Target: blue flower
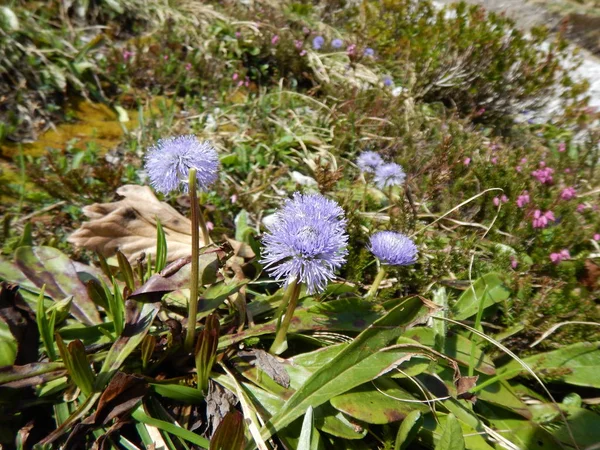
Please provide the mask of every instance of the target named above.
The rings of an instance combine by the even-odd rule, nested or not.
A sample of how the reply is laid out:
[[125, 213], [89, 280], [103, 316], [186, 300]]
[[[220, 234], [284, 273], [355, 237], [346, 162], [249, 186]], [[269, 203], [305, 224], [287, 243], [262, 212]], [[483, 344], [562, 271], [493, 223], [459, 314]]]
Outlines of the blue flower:
[[359, 168], [362, 172], [370, 173], [374, 173], [378, 167], [384, 164], [382, 157], [377, 153], [373, 151], [367, 151], [360, 154], [357, 159], [356, 163]]
[[384, 86], [389, 87], [393, 85], [393, 81], [391, 77], [389, 76], [384, 76], [383, 78], [383, 82]]
[[382, 190], [387, 187], [399, 185], [403, 184], [406, 176], [403, 169], [399, 164], [393, 163], [389, 163], [378, 166], [375, 172], [374, 181], [378, 188]]
[[325, 41], [323, 37], [321, 36], [316, 36], [313, 40], [313, 47], [315, 50], [319, 50], [324, 45]]
[[184, 135], [158, 140], [156, 145], [150, 148], [145, 158], [145, 168], [149, 176], [151, 185], [158, 191], [167, 194], [179, 188], [182, 183], [184, 192], [188, 191], [189, 170], [194, 167], [197, 171], [197, 181], [199, 189], [205, 190], [216, 181], [219, 165], [218, 154], [209, 141], [199, 142], [194, 135]]
[[338, 38], [339, 39], [334, 39], [331, 43], [332, 47], [336, 49], [338, 49], [342, 47], [343, 46], [343, 42], [342, 40]]
[[393, 265], [409, 265], [415, 263], [418, 251], [413, 241], [408, 237], [401, 233], [389, 231], [381, 231], [373, 234], [370, 239], [369, 250], [379, 259], [382, 264]]
[[275, 222], [268, 228], [268, 232], [263, 238], [264, 247], [261, 262], [269, 273], [278, 280], [285, 279], [285, 286], [294, 279], [306, 284], [308, 293], [322, 292], [326, 288], [328, 281], [334, 278], [334, 274], [346, 261], [348, 237], [345, 231], [346, 223], [342, 209], [333, 201], [327, 199], [319, 194], [305, 194], [295, 193], [275, 215]]
[[366, 47], [364, 51], [364, 56], [369, 57], [373, 57], [375, 53], [373, 49], [369, 47]]

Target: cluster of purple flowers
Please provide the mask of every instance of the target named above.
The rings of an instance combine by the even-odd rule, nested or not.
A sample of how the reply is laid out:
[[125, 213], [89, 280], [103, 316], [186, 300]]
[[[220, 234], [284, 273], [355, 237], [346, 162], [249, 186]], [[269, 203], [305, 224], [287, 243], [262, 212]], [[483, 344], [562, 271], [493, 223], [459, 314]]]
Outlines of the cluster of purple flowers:
[[373, 179], [378, 188], [383, 190], [384, 188], [401, 185], [405, 182], [406, 175], [401, 165], [394, 163], [386, 163], [380, 155], [373, 151], [367, 151], [360, 154], [356, 162], [357, 165], [360, 170], [365, 173], [373, 174]]
[[166, 194], [178, 189], [182, 185], [185, 193], [188, 189], [189, 170], [195, 167], [198, 186], [199, 189], [205, 190], [216, 181], [219, 164], [218, 154], [209, 141], [199, 142], [194, 135], [185, 135], [158, 140], [157, 144], [150, 148], [145, 158], [145, 167], [149, 177], [151, 185], [159, 192]]
[[545, 184], [553, 184], [553, 179], [554, 169], [549, 167], [545, 167], [545, 163], [541, 161], [540, 165], [541, 167], [531, 173], [540, 183]]
[[265, 264], [265, 269], [278, 280], [284, 279], [287, 286], [293, 279], [306, 284], [308, 293], [320, 292], [324, 290], [328, 282], [334, 278], [336, 272], [346, 261], [348, 236], [345, 231], [346, 222], [342, 208], [335, 202], [319, 194], [305, 194], [295, 193], [275, 215], [275, 220], [269, 227], [263, 239], [264, 247], [261, 263]]
[[530, 198], [529, 194], [527, 190], [524, 190], [518, 197], [516, 201], [517, 205], [519, 208], [523, 208], [524, 206], [530, 202]]
[[508, 200], [507, 196], [503, 194], [499, 198], [498, 196], [494, 197], [493, 202], [494, 206], [498, 206], [502, 203], [507, 203], [508, 201]]
[[[312, 45], [314, 50], [321, 50], [325, 46], [326, 42], [324, 37], [320, 35], [316, 35], [312, 41]], [[334, 49], [341, 49], [344, 45], [344, 40], [337, 38], [332, 40], [330, 45]], [[363, 52], [364, 57], [375, 57], [375, 52], [371, 47], [366, 47]], [[356, 44], [349, 44], [346, 51], [349, 55], [356, 55]]]
[[418, 251], [416, 246], [412, 240], [407, 236], [401, 233], [390, 231], [380, 231], [373, 234], [370, 239], [369, 250], [379, 259], [382, 264], [393, 265], [409, 265], [415, 263]]
[[560, 198], [564, 200], [570, 200], [576, 197], [576, 191], [574, 187], [568, 187], [564, 189], [563, 189], [560, 195]]

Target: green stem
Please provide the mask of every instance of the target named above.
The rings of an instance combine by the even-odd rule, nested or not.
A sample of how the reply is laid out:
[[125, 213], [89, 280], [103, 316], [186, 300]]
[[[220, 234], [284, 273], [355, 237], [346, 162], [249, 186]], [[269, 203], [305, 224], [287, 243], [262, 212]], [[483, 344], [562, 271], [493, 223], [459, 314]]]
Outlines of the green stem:
[[287, 303], [287, 307], [282, 322], [281, 315], [278, 318], [276, 335], [275, 339], [269, 351], [273, 354], [282, 354], [288, 347], [286, 336], [290, 324], [298, 301], [300, 289], [300, 285], [295, 278], [288, 286], [282, 302]]
[[369, 300], [375, 297], [377, 291], [380, 285], [386, 274], [386, 268], [382, 265], [381, 264], [378, 274], [377, 274], [375, 279], [372, 284], [372, 285], [367, 294], [366, 297]]
[[[185, 351], [191, 351], [193, 347], [195, 335], [198, 301], [199, 265], [199, 251], [200, 247], [199, 236], [199, 227], [203, 223], [205, 228], [204, 220], [200, 221], [200, 217], [199, 204], [197, 194], [197, 186], [196, 169], [191, 168], [189, 172], [189, 191], [191, 206], [191, 224], [192, 246], [191, 274], [190, 291], [190, 296], [188, 308], [188, 316], [187, 331], [184, 344]], [[205, 234], [208, 231], [203, 230], [203, 237], [205, 241]]]

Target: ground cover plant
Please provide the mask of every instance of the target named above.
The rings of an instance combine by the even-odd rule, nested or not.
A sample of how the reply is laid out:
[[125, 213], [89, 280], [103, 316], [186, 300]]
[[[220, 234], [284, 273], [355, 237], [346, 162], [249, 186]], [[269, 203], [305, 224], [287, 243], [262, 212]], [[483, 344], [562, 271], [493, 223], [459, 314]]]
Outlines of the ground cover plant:
[[[0, 8], [1, 131], [2, 254], [0, 258], [0, 442], [5, 448], [351, 449], [531, 449], [594, 448], [600, 440], [598, 408], [600, 215], [598, 209], [599, 114], [586, 106], [586, 84], [569, 77], [574, 59], [561, 36], [538, 29], [526, 36], [507, 19], [461, 3], [441, 11], [428, 1], [302, 2], [111, 2], [15, 2]], [[44, 141], [51, 131], [55, 143], [43, 151], [29, 140]], [[107, 112], [102, 125], [85, 122], [98, 110]], [[562, 102], [558, 113], [543, 109], [549, 98]]]

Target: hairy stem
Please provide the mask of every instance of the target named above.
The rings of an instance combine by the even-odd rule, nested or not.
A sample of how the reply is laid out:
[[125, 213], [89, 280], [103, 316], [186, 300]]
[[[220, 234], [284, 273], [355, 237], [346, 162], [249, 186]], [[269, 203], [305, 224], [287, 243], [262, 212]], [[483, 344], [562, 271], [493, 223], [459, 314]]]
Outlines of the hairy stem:
[[201, 217], [197, 193], [197, 186], [196, 169], [192, 168], [189, 172], [189, 191], [191, 206], [191, 224], [192, 246], [191, 274], [190, 289], [190, 296], [188, 308], [188, 314], [187, 331], [184, 344], [185, 351], [191, 351], [194, 343], [198, 302], [199, 264], [199, 249], [200, 251], [199, 227], [202, 227], [203, 239], [206, 246], [206, 237], [208, 234], [204, 220], [199, 218]]
[[370, 299], [374, 298], [379, 287], [386, 274], [386, 271], [385, 266], [381, 265], [379, 271], [376, 276], [376, 277], [371, 286], [366, 296], [366, 299]]

